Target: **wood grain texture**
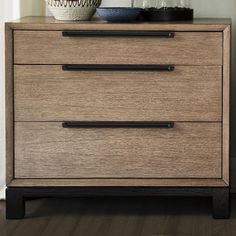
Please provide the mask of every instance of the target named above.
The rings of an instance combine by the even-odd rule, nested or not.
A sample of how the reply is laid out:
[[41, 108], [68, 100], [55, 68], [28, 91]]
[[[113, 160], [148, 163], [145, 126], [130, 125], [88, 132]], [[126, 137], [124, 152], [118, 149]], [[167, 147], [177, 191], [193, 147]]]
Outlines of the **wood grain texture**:
[[5, 26], [5, 60], [6, 64], [5, 69], [5, 84], [6, 98], [5, 102], [6, 106], [5, 116], [6, 122], [6, 183], [9, 184], [13, 178], [14, 169], [14, 143], [13, 145], [14, 139], [14, 114], [13, 116], [14, 110], [14, 106], [13, 101], [14, 97], [13, 92], [13, 31], [10, 26], [7, 23]]
[[184, 187], [194, 187], [192, 186], [201, 187], [205, 186], [210, 187], [227, 187], [226, 183], [221, 179], [206, 179], [208, 178], [202, 179], [167, 179], [163, 178], [159, 179], [120, 179], [122, 178], [116, 179], [85, 179], [55, 179], [52, 178], [48, 179], [15, 179], [7, 186], [12, 187], [42, 187], [53, 186], [64, 187], [68, 186], [74, 187], [79, 186], [83, 187], [90, 186], [105, 187], [112, 186], [116, 186], [120, 187], [125, 186], [136, 187], [140, 186], [153, 187], [157, 186], [162, 187], [173, 187], [177, 186]]
[[230, 74], [231, 67], [230, 69], [231, 53], [231, 26], [229, 26], [224, 30], [223, 39], [224, 37], [223, 44], [223, 171], [223, 178], [226, 183], [229, 184], [230, 178], [229, 168], [230, 158], [230, 76], [231, 72]]
[[[126, 24], [116, 24], [101, 22], [94, 21], [90, 22], [64, 22], [56, 21], [52, 18], [42, 17], [28, 17], [23, 19], [7, 24], [6, 31], [6, 35], [8, 40], [6, 40], [6, 55], [7, 61], [6, 69], [7, 67], [6, 79], [7, 77], [6, 86], [7, 96], [6, 100], [6, 104], [7, 118], [6, 116], [7, 129], [6, 133], [7, 137], [7, 147], [7, 181], [8, 185], [25, 186], [74, 186], [136, 186], [203, 186], [214, 186], [218, 187], [220, 186], [224, 187], [229, 185], [229, 88], [230, 66], [230, 27], [231, 21], [228, 19], [197, 19], [192, 22], [172, 23], [154, 23], [150, 24], [148, 23]], [[13, 61], [12, 54], [15, 52], [12, 52], [12, 29], [16, 29], [18, 34], [22, 34], [27, 37], [27, 32], [33, 31], [37, 31], [36, 34], [44, 32], [40, 37], [42, 38], [35, 38], [34, 45], [36, 48], [35, 54], [43, 52], [45, 57], [46, 58], [40, 58], [42, 64], [48, 63], [47, 58], [49, 51], [47, 52], [46, 44], [52, 45], [53, 37], [52, 40], [46, 37], [47, 41], [43, 38], [44, 34], [50, 33], [47, 31], [52, 31], [52, 34], [59, 33], [64, 30], [135, 30], [139, 31], [144, 30], [167, 31], [171, 31], [176, 32], [176, 39], [186, 45], [183, 48], [181, 43], [175, 46], [175, 51], [177, 46], [179, 51], [180, 59], [178, 55], [177, 56], [170, 53], [166, 59], [161, 54], [154, 50], [155, 54], [149, 55], [145, 57], [152, 57], [151, 59], [152, 61], [156, 60], [154, 63], [160, 59], [160, 63], [157, 64], [163, 64], [171, 61], [171, 57], [178, 60], [177, 61], [181, 63], [187, 62], [186, 66], [187, 65], [191, 65], [195, 66], [205, 64], [200, 68], [206, 68], [205, 66], [210, 64], [216, 66], [218, 72], [219, 67], [223, 65], [223, 87], [218, 87], [218, 77], [216, 73], [214, 76], [217, 82], [216, 84], [213, 84], [213, 71], [209, 72], [209, 74], [204, 71], [200, 77], [199, 75], [199, 84], [197, 84], [196, 80], [193, 80], [193, 83], [199, 85], [200, 90], [200, 82], [203, 86], [200, 92], [205, 92], [204, 87], [208, 86], [213, 88], [208, 96], [214, 97], [218, 90], [216, 89], [221, 89], [221, 93], [219, 92], [217, 99], [222, 99], [222, 106], [221, 104], [217, 107], [218, 100], [215, 100], [214, 107], [217, 120], [209, 118], [209, 117], [213, 117], [213, 113], [209, 116], [209, 110], [205, 108], [205, 115], [206, 120], [200, 120], [203, 121], [218, 121], [223, 123], [210, 123], [210, 125], [218, 125], [219, 127], [215, 129], [208, 132], [209, 127], [204, 131], [208, 133], [199, 141], [204, 141], [209, 135], [216, 136], [220, 144], [216, 144], [216, 139], [214, 139], [214, 142], [206, 143], [212, 147], [207, 149], [210, 151], [204, 154], [207, 161], [203, 160], [200, 165], [200, 159], [198, 156], [197, 161], [202, 172], [198, 172], [203, 175], [205, 172], [205, 179], [194, 178], [182, 179], [178, 179], [178, 176], [173, 179], [162, 178], [158, 179], [149, 178], [133, 179], [125, 179], [121, 178], [117, 179], [97, 179], [99, 178], [90, 179], [86, 178], [86, 176], [81, 179], [64, 179], [68, 177], [67, 176], [62, 179], [41, 179], [43, 178], [35, 179], [15, 179], [12, 181], [14, 175], [13, 166], [13, 153], [14, 149], [13, 138], [13, 95], [12, 74], [13, 76], [12, 59]], [[23, 133], [19, 135], [21, 138], [21, 142], [25, 142], [24, 144], [30, 144], [31, 146], [36, 145], [38, 149], [43, 148], [39, 144], [42, 139], [44, 143], [50, 136], [52, 141], [52, 142], [48, 144], [50, 150], [45, 149], [42, 151], [51, 153], [55, 155], [56, 152], [52, 151], [52, 145], [54, 145], [59, 151], [63, 148], [61, 144], [58, 149], [54, 144], [56, 143], [60, 144], [61, 136], [54, 135], [54, 137], [50, 134], [45, 140], [41, 136], [31, 135], [29, 131], [29, 136], [35, 137], [34, 139], [30, 138], [24, 140]], [[23, 77], [18, 77], [24, 80], [24, 85], [19, 85], [24, 87], [25, 91], [29, 88], [34, 88], [36, 93], [41, 94], [45, 94], [41, 91], [36, 89], [36, 84], [41, 85], [41, 81], [39, 81], [39, 76], [37, 72], [34, 79], [28, 72], [35, 72], [35, 68], [40, 68], [45, 66], [32, 66], [32, 67], [24, 65], [25, 66], [19, 67], [19, 72], [27, 71], [27, 76]], [[183, 35], [187, 35], [198, 35], [197, 44], [193, 43], [193, 47], [191, 47], [186, 58], [186, 49], [190, 44], [184, 42], [190, 37], [184, 38], [179, 36]], [[95, 50], [99, 50], [103, 53], [102, 47], [106, 48], [111, 49], [111, 47], [120, 47], [120, 53], [123, 53], [119, 43], [117, 43], [111, 46], [111, 44], [104, 44], [108, 42], [104, 42], [99, 43], [98, 48], [96, 43], [88, 46], [95, 48]], [[86, 50], [83, 51], [88, 55], [88, 57], [86, 62], [91, 63], [91, 62], [98, 63], [106, 63], [106, 61], [99, 62], [100, 57], [92, 57], [92, 52], [87, 54]], [[29, 58], [26, 58], [30, 64], [35, 63], [32, 58], [30, 60], [30, 53], [28, 52], [24, 54], [23, 50], [29, 50], [30, 46], [23, 46], [21, 53], [24, 60], [26, 55]], [[25, 118], [30, 113], [32, 118], [34, 114], [31, 114], [30, 108], [23, 108], [19, 110], [19, 114], [24, 114]], [[55, 87], [53, 80], [52, 82], [53, 77], [46, 75], [48, 73], [41, 73], [43, 78], [50, 81], [49, 86]], [[29, 157], [33, 153], [34, 155], [34, 148], [31, 150], [26, 147], [23, 151], [28, 153], [28, 162], [24, 162], [31, 165], [32, 165], [31, 160]], [[61, 51], [61, 54], [54, 54], [49, 56], [59, 57], [59, 59], [55, 59], [53, 63], [60, 61], [59, 65], [63, 62], [61, 58], [63, 58], [65, 53]], [[58, 79], [63, 81], [69, 79], [66, 81], [72, 81], [76, 79], [72, 72], [69, 72], [70, 76], [69, 78], [63, 77], [64, 72], [60, 74], [63, 78]], [[199, 51], [206, 54], [201, 54], [201, 59], [195, 59], [195, 55], [199, 55], [195, 46], [202, 49], [202, 43], [204, 48], [204, 52]], [[31, 45], [29, 41], [24, 40], [23, 36], [19, 42], [19, 47], [27, 44]], [[194, 168], [188, 172], [188, 174], [197, 173], [197, 165], [193, 161], [192, 165]], [[189, 139], [188, 142], [199, 139], [199, 136], [203, 135], [201, 130], [199, 135], [199, 128], [196, 132], [197, 134], [193, 139]], [[111, 63], [120, 63], [115, 56], [107, 59]], [[167, 46], [164, 43], [158, 44], [156, 40], [155, 42], [156, 47], [160, 47], [166, 50]], [[49, 105], [45, 102], [42, 107], [38, 106], [38, 109], [35, 108], [35, 113]], [[44, 43], [45, 48], [37, 48], [37, 43], [41, 41]], [[142, 55], [136, 60], [142, 63], [140, 58], [145, 59], [142, 52], [137, 51], [138, 55]], [[58, 157], [63, 163], [69, 152], [67, 152], [62, 158], [62, 154]], [[54, 73], [60, 76], [56, 71], [58, 70], [59, 66], [54, 65], [56, 66], [52, 66]], [[218, 117], [219, 113], [216, 114], [217, 109], [221, 109], [223, 113], [222, 117]], [[130, 62], [127, 63], [136, 63], [135, 59], [134, 61], [128, 54], [129, 59], [124, 59]], [[136, 44], [137, 46], [137, 41], [136, 40], [135, 43], [129, 45], [133, 51]], [[139, 136], [137, 140], [134, 137], [134, 142], [138, 143], [143, 137]], [[139, 41], [139, 49], [143, 49], [143, 42]], [[76, 64], [83, 63], [81, 56], [78, 62], [76, 58]], [[176, 72], [180, 73], [176, 78], [181, 75], [179, 68], [183, 68], [177, 66]], [[50, 133], [50, 129], [49, 131], [44, 129], [39, 132], [44, 133]], [[147, 104], [154, 104], [151, 99], [147, 99]], [[197, 42], [196, 41], [196, 37], [192, 37], [191, 38], [190, 42]], [[52, 47], [60, 48], [62, 45], [54, 44]], [[218, 176], [213, 178], [211, 177], [206, 177], [207, 173], [209, 173], [213, 176]], [[210, 103], [210, 99], [209, 102], [204, 96], [204, 104]], [[66, 54], [66, 57], [70, 58], [75, 54]], [[213, 145], [217, 146], [213, 153], [208, 154], [213, 151]], [[158, 147], [153, 145], [153, 149], [152, 150], [156, 151]], [[201, 154], [204, 150], [201, 149], [199, 152], [195, 150], [195, 152]], [[207, 76], [207, 81], [203, 81], [203, 76]], [[50, 89], [48, 89], [48, 96], [51, 97]], [[184, 115], [188, 116], [191, 113], [187, 111]], [[85, 75], [89, 74], [88, 72], [84, 72], [81, 74]], [[179, 83], [175, 83], [175, 87], [178, 88]], [[219, 149], [223, 147], [221, 156]], [[204, 110], [199, 105], [199, 111]], [[220, 136], [220, 127], [222, 132], [223, 136]], [[128, 137], [129, 133], [125, 133], [124, 136]], [[82, 45], [88, 47], [84, 41]], [[35, 105], [38, 105], [39, 103], [36, 104], [36, 98], [34, 98]], [[148, 46], [152, 46], [154, 43], [149, 43]], [[130, 80], [130, 86], [132, 83], [130, 77], [127, 79]], [[50, 168], [55, 169], [55, 166], [49, 166]], [[100, 74], [96, 76], [98, 78], [102, 77]], [[73, 62], [68, 59], [68, 63], [73, 63]], [[192, 74], [188, 77], [193, 79]], [[87, 82], [86, 86], [89, 87], [89, 82]], [[141, 88], [141, 83], [140, 83], [138, 88], [142, 89]], [[62, 104], [63, 108], [61, 109], [65, 109], [65, 105]], [[39, 127], [34, 127], [35, 130], [39, 129]], [[161, 79], [165, 78], [163, 73]], [[191, 155], [190, 160], [195, 157]], [[31, 90], [31, 97], [34, 93]], [[205, 125], [208, 123], [198, 123], [201, 124]], [[181, 79], [186, 79], [182, 75]], [[109, 84], [110, 88], [114, 85]], [[97, 137], [92, 136], [93, 140]], [[126, 54], [131, 53], [128, 50]], [[170, 91], [171, 88], [168, 88], [167, 91]], [[208, 165], [208, 171], [210, 170], [210, 172], [206, 171]], [[143, 175], [142, 171], [145, 171], [145, 167], [141, 172]], [[210, 42], [211, 46], [207, 47]], [[190, 91], [187, 96], [191, 95]], [[155, 140], [150, 141], [152, 144]], [[172, 151], [173, 146], [169, 149]], [[204, 163], [208, 164], [203, 167]], [[193, 56], [189, 59], [189, 55]], [[221, 98], [219, 94], [223, 94]], [[149, 145], [149, 142], [145, 142], [145, 143]], [[150, 149], [147, 153], [151, 153]], [[186, 155], [184, 161], [187, 160]], [[184, 162], [181, 159], [181, 163], [179, 165]], [[202, 38], [201, 35], [206, 35]], [[196, 75], [201, 74], [196, 72]], [[189, 147], [186, 143], [186, 147], [189, 148]], [[191, 149], [195, 148], [192, 145]], [[58, 33], [54, 30], [60, 31]], [[78, 49], [78, 42], [76, 46]], [[141, 82], [144, 81], [139, 78]], [[143, 153], [147, 151], [144, 149]], [[209, 154], [210, 157], [205, 156]], [[201, 157], [205, 158], [202, 154]], [[21, 46], [20, 43], [24, 43]], [[159, 57], [155, 56], [159, 54]], [[191, 66], [185, 68], [191, 68]], [[215, 68], [212, 65], [211, 68]], [[8, 80], [9, 77], [12, 80]], [[68, 98], [69, 96], [68, 92], [67, 94]], [[26, 123], [22, 123], [23, 126]], [[195, 135], [192, 132], [191, 135]], [[41, 160], [43, 159], [41, 154]], [[215, 34], [217, 36], [214, 38]], [[73, 51], [73, 46], [71, 50]], [[50, 50], [53, 48], [48, 48]], [[135, 83], [136, 87], [138, 85]], [[96, 100], [97, 104], [99, 102]], [[192, 102], [190, 104], [192, 107]], [[44, 114], [50, 116], [49, 114]], [[197, 115], [195, 117], [199, 118]], [[178, 139], [181, 140], [182, 137]], [[99, 140], [94, 140], [97, 142]], [[136, 150], [131, 150], [132, 152]], [[220, 163], [222, 165], [220, 168]], [[146, 166], [150, 168], [147, 164]], [[60, 101], [60, 98], [57, 99]], [[77, 150], [77, 147], [74, 149]], [[115, 42], [114, 40], [111, 42]], [[73, 52], [77, 52], [76, 50]], [[50, 71], [48, 74], [50, 75]], [[161, 91], [163, 94], [165, 93]], [[184, 153], [186, 153], [184, 149]], [[163, 57], [165, 60], [164, 62]], [[45, 88], [42, 89], [46, 90]]]
[[47, 122], [40, 123], [26, 122], [17, 122], [15, 125], [15, 177], [18, 178], [221, 178], [221, 166], [222, 162], [221, 155], [221, 123], [176, 123], [174, 129], [66, 129], [62, 128], [61, 123]]
[[192, 67], [176, 67], [175, 71], [171, 72], [146, 72], [136, 71], [121, 72], [115, 71], [77, 72], [62, 71], [61, 66], [38, 66], [34, 65], [22, 66], [16, 65], [15, 70], [15, 120], [18, 121], [85, 121], [112, 120], [125, 121], [164, 121], [168, 120], [175, 121], [221, 121], [222, 117], [222, 71], [221, 67], [210, 66], [200, 67], [196, 66]]
[[14, 36], [14, 60], [15, 64], [100, 64], [165, 64], [188, 65], [222, 65], [222, 32], [177, 32], [174, 38], [142, 37], [62, 37], [62, 31], [15, 31]]
[[166, 22], [150, 23], [146, 22], [130, 23], [110, 23], [96, 19], [92, 21], [82, 22], [74, 21], [60, 21], [56, 20], [52, 17], [25, 17], [18, 20], [13, 21], [10, 23], [12, 28], [19, 30], [139, 30], [158, 30], [163, 31], [167, 30], [176, 31], [218, 31], [222, 32], [229, 24], [231, 24], [232, 20], [228, 18], [196, 18], [192, 21], [174, 22]]

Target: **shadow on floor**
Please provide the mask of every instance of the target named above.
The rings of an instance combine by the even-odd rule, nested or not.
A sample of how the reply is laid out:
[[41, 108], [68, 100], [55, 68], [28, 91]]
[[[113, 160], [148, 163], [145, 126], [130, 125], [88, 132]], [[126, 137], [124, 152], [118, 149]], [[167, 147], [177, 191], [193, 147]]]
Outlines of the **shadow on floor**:
[[26, 218], [21, 220], [5, 220], [4, 207], [4, 203], [0, 203], [1, 216], [0, 221], [0, 236], [99, 236], [236, 236], [236, 197], [232, 202], [232, 217], [228, 220], [213, 220], [211, 214], [211, 198], [187, 197], [189, 198], [181, 197], [129, 197], [109, 197], [99, 198], [70, 198], [60, 199], [54, 198], [42, 199], [38, 199], [27, 201], [26, 208]]

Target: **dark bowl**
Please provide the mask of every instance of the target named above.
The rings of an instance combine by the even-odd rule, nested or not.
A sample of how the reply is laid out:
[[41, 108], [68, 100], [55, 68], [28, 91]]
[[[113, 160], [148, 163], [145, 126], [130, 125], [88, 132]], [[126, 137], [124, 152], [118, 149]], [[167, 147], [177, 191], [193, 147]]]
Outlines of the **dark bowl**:
[[194, 10], [189, 8], [163, 8], [159, 9], [153, 8], [149, 8], [142, 10], [141, 14], [144, 20], [147, 21], [189, 21], [193, 20], [194, 12]]
[[98, 14], [103, 20], [113, 22], [131, 22], [137, 20], [140, 14], [142, 9], [140, 8], [122, 7], [101, 7], [96, 9]]

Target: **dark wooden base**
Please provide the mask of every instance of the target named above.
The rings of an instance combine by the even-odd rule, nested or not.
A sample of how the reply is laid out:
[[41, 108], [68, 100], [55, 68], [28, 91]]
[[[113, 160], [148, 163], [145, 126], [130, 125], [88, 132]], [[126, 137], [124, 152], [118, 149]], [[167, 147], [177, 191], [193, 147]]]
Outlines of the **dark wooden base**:
[[6, 219], [20, 219], [24, 218], [25, 214], [25, 201], [30, 198], [45, 197], [78, 197], [101, 196], [168, 196], [201, 196], [212, 197], [213, 207], [213, 217], [217, 219], [225, 219], [229, 218], [230, 214], [229, 188], [210, 188], [178, 187], [180, 188], [172, 187], [10, 187], [6, 189]]

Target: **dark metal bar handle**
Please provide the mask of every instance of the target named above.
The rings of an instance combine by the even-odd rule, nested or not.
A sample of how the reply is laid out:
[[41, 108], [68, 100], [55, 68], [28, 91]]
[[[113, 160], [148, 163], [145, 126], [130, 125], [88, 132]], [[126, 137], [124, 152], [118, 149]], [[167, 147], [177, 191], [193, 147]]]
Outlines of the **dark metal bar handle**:
[[63, 122], [62, 124], [63, 128], [107, 128], [164, 128], [168, 129], [170, 128], [174, 128], [174, 122], [114, 122], [116, 121], [103, 122], [97, 121], [99, 122]]
[[65, 71], [78, 71], [87, 70], [92, 71], [90, 70], [98, 71], [96, 70], [108, 71], [112, 71], [116, 70], [121, 71], [163, 71], [170, 71], [168, 72], [174, 71], [175, 67], [174, 65], [115, 65], [117, 64], [110, 65], [104, 64], [106, 65], [96, 64], [98, 65], [92, 64], [88, 64], [90, 65], [84, 64], [66, 64], [68, 65], [63, 65], [62, 68]]
[[175, 32], [157, 31], [107, 31], [105, 30], [101, 31], [95, 30], [97, 31], [63, 31], [62, 33], [63, 37], [88, 37], [86, 36], [93, 37], [110, 37], [114, 36], [131, 37], [141, 36], [144, 37], [149, 36], [154, 37], [173, 38], [175, 37]]

